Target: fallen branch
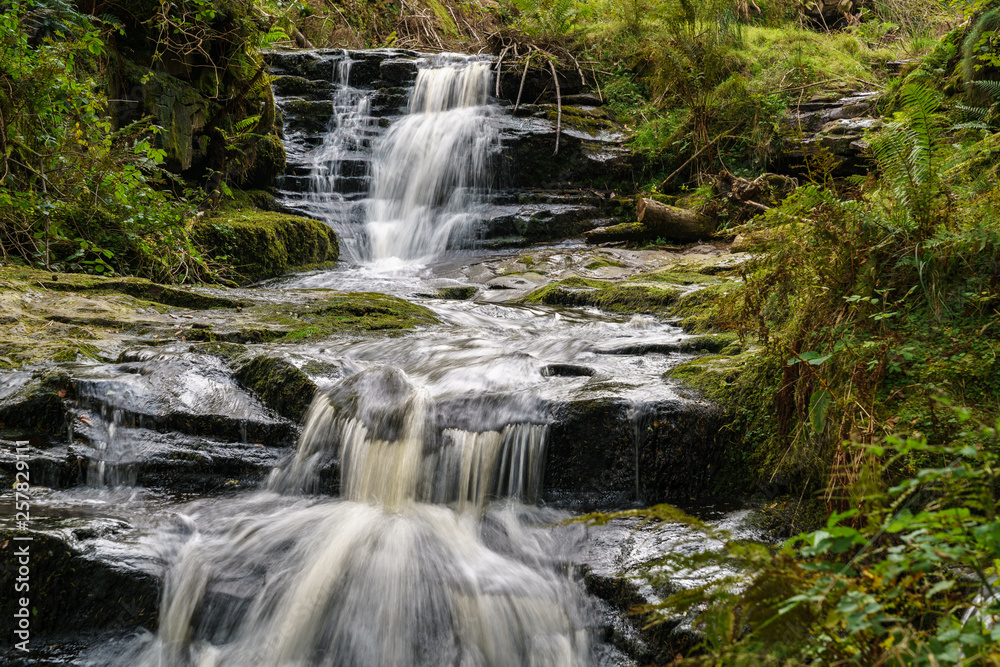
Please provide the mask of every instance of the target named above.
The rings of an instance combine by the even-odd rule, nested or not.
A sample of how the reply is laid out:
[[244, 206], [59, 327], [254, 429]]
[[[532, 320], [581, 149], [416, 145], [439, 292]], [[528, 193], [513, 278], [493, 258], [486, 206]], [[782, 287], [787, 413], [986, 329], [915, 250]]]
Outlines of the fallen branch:
[[557, 118], [556, 135], [554, 155], [558, 155], [561, 130], [561, 118], [562, 114], [561, 103], [561, 94], [557, 71], [553, 61], [549, 59], [549, 63], [555, 85], [557, 100]]
[[525, 63], [515, 104], [513, 114], [516, 114], [520, 104], [528, 70], [532, 54], [530, 51], [525, 60]]

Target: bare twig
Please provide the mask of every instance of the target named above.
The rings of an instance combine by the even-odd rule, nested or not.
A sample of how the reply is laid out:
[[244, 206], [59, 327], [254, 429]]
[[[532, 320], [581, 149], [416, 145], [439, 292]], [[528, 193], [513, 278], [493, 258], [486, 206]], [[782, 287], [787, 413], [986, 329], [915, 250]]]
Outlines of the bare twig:
[[557, 71], [553, 61], [549, 59], [549, 63], [555, 85], [557, 101], [557, 116], [556, 135], [554, 155], [558, 155], [561, 130], [561, 118], [562, 114], [561, 101], [561, 94]]
[[513, 113], [516, 114], [520, 104], [528, 70], [528, 69], [532, 55], [530, 52], [526, 57], [523, 71]]

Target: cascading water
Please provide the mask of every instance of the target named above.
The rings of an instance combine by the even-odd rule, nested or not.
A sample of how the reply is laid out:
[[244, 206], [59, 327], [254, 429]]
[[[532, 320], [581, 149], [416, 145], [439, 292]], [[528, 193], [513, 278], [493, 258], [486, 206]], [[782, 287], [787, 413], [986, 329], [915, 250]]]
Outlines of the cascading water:
[[367, 235], [354, 233], [363, 215], [363, 207], [348, 195], [367, 192], [369, 185], [368, 162], [372, 141], [379, 131], [379, 122], [371, 113], [371, 92], [350, 86], [350, 78], [353, 62], [345, 52], [344, 58], [334, 63], [332, 104], [333, 110], [328, 131], [322, 143], [312, 154], [307, 209], [312, 216], [328, 221], [338, 230], [344, 255], [355, 262], [370, 256]]
[[[158, 635], [132, 644], [116, 661], [120, 664], [157, 665], [498, 665], [582, 665], [591, 663], [590, 623], [583, 594], [565, 570], [573, 540], [557, 541], [549, 530], [530, 528], [527, 521], [552, 522], [558, 515], [512, 503], [490, 503], [502, 497], [531, 499], [541, 488], [547, 425], [515, 422], [499, 430], [474, 431], [438, 427], [430, 393], [397, 369], [375, 366], [318, 392], [309, 411], [295, 457], [271, 474], [268, 491], [226, 503], [196, 504], [178, 543], [162, 545], [172, 565], [166, 577]], [[339, 463], [342, 500], [299, 495], [317, 489], [317, 472], [332, 455]]]
[[[379, 119], [372, 116], [372, 92], [350, 86], [351, 60], [347, 57], [334, 63], [333, 116], [322, 145], [311, 153], [310, 191], [304, 212], [333, 224], [343, 241], [345, 256], [355, 262], [373, 262], [378, 265], [420, 262], [437, 255], [449, 248], [466, 246], [472, 238], [494, 173], [490, 163], [500, 152], [499, 130], [491, 121], [493, 110], [488, 101], [492, 78], [491, 63], [478, 58], [444, 54], [421, 61], [405, 115], [393, 120], [387, 130], [382, 132]], [[360, 191], [368, 192], [364, 202], [351, 195]]]
[[499, 131], [490, 121], [489, 92], [492, 79], [491, 64], [477, 59], [441, 56], [419, 71], [407, 115], [392, 126], [375, 148], [373, 163], [373, 182], [367, 214], [367, 228], [371, 245], [371, 260], [382, 261], [392, 259], [413, 260], [430, 257], [468, 240], [478, 218], [477, 211], [491, 178], [490, 160], [499, 150]]

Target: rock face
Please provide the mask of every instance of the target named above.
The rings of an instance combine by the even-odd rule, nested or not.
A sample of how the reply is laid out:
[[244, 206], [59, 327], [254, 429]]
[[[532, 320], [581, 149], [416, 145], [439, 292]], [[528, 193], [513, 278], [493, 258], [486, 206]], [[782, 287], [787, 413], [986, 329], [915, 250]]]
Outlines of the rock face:
[[[19, 609], [19, 595], [14, 594], [19, 561], [18, 550], [27, 544], [30, 552], [30, 591], [25, 594], [33, 611], [31, 626], [32, 636], [109, 628], [155, 627], [158, 616], [159, 580], [152, 571], [104, 558], [89, 557], [60, 537], [49, 533], [0, 530], [0, 584], [10, 593], [0, 597], [0, 612], [9, 620]], [[18, 540], [18, 536], [30, 538], [30, 542]], [[115, 530], [115, 526], [105, 526], [109, 530]]]
[[722, 415], [721, 410], [712, 404], [681, 400], [636, 406], [624, 400], [574, 401], [558, 407], [555, 412], [556, 420], [551, 429], [545, 481], [546, 494], [551, 498], [581, 496], [597, 506], [633, 501], [648, 504], [702, 497], [709, 489], [709, 482], [722, 452], [722, 445], [715, 440]]
[[783, 171], [796, 173], [803, 169], [804, 162], [809, 159], [829, 164], [836, 175], [846, 175], [862, 173], [866, 170], [864, 133], [881, 127], [881, 120], [870, 116], [874, 112], [879, 93], [862, 92], [839, 98], [826, 99], [822, 98], [800, 104], [786, 122], [783, 132], [784, 139], [778, 162]]
[[[558, 111], [554, 98], [539, 94], [546, 86], [542, 76], [527, 85], [518, 114], [511, 114], [521, 71], [511, 91], [508, 66], [504, 65], [498, 102], [507, 108], [497, 118], [503, 155], [496, 156], [499, 178], [476, 237], [488, 244], [509, 245], [574, 236], [605, 223], [619, 203], [599, 192], [615, 190], [623, 180], [631, 179], [632, 156], [623, 145], [625, 138], [622, 128], [594, 95], [575, 95], [581, 88], [579, 76], [559, 75], [564, 94], [558, 152], [555, 156]], [[431, 56], [393, 48], [366, 51], [320, 50], [270, 53], [267, 57], [271, 68], [276, 99], [283, 121], [288, 167], [277, 183], [288, 212], [307, 213], [316, 205], [307, 195], [314, 186], [312, 152], [321, 145], [337, 114], [354, 113], [356, 103], [337, 96], [343, 81], [368, 94], [364, 111], [370, 116], [348, 146], [342, 147], [334, 188], [337, 194], [327, 213], [350, 223], [361, 222], [370, 183], [372, 147], [388, 126], [407, 112], [409, 96], [420, 67]]]

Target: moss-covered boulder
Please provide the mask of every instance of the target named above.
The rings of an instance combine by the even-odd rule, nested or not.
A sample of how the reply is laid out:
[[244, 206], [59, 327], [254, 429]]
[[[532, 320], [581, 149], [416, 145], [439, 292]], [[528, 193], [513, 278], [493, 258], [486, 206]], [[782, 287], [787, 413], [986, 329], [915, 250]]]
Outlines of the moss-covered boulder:
[[332, 266], [339, 256], [339, 245], [335, 232], [328, 226], [318, 221], [296, 216], [248, 209], [220, 212], [196, 222], [193, 229], [193, 238], [208, 257], [223, 257], [241, 283], [250, 283], [282, 275], [293, 270], [326, 267]]
[[264, 324], [260, 328], [262, 337], [256, 341], [248, 338], [244, 342], [262, 342], [276, 340], [286, 342], [326, 337], [337, 333], [378, 332], [400, 331], [422, 325], [437, 323], [437, 319], [429, 309], [399, 298], [379, 293], [334, 293], [312, 302], [289, 309], [288, 304], [254, 307], [248, 314], [254, 321]]
[[305, 373], [286, 360], [264, 356], [257, 356], [239, 368], [235, 375], [236, 379], [245, 387], [255, 393], [263, 403], [281, 415], [294, 421], [300, 421], [307, 409], [316, 390], [316, 386]]
[[613, 312], [630, 313], [663, 313], [682, 295], [682, 291], [659, 285], [615, 282], [574, 277], [549, 284], [533, 292], [522, 300], [528, 303], [540, 303], [549, 305], [592, 306]]

